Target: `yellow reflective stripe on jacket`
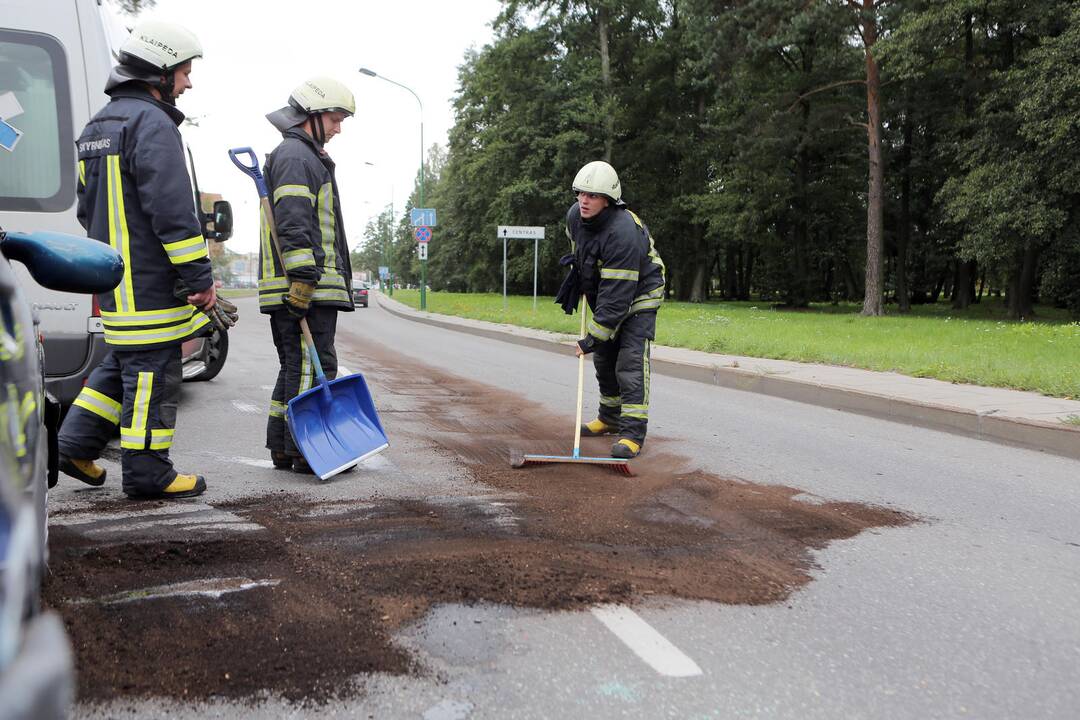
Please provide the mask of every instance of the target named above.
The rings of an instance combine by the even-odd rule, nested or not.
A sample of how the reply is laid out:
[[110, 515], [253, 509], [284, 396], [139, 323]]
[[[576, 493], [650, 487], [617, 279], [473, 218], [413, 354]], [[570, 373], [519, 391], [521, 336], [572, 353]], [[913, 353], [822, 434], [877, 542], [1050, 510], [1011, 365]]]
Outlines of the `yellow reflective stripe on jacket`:
[[349, 302], [349, 295], [347, 291], [343, 289], [333, 288], [317, 288], [312, 298], [312, 301], [336, 301]]
[[155, 329], [128, 330], [112, 327], [110, 323], [103, 321], [106, 344], [130, 346], [160, 343], [178, 340], [194, 333], [206, 326], [210, 321], [209, 317], [203, 313], [197, 312], [186, 322], [173, 326]]
[[174, 429], [151, 429], [151, 435], [150, 450], [166, 450], [170, 448], [174, 437]]
[[262, 278], [272, 278], [276, 276], [274, 264], [275, 250], [269, 224], [266, 217], [265, 210], [260, 202], [260, 232], [262, 269], [260, 281], [260, 286], [262, 282]]
[[125, 264], [123, 281], [113, 290], [116, 308], [121, 311], [135, 310], [132, 276], [132, 260], [130, 250], [130, 242], [124, 205], [122, 180], [119, 155], [108, 155], [106, 159], [107, 196], [109, 209], [109, 239], [111, 247], [121, 254]]
[[121, 419], [122, 407], [120, 403], [110, 398], [106, 395], [85, 385], [72, 403], [99, 416], [113, 424], [118, 425]]
[[639, 271], [633, 270], [610, 268], [605, 268], [600, 269], [600, 275], [601, 279], [627, 280], [637, 282], [639, 278]]
[[189, 320], [197, 311], [195, 307], [190, 305], [158, 310], [134, 311], [123, 312], [113, 311], [100, 311], [103, 324], [111, 326], [150, 325], [172, 323]]
[[146, 448], [146, 428], [149, 415], [149, 407], [153, 389], [154, 374], [150, 372], [139, 372], [132, 413], [132, 424], [128, 427], [121, 427], [121, 448], [140, 450]]
[[587, 332], [591, 335], [602, 341], [609, 340], [614, 335], [615, 330], [602, 325], [598, 323], [592, 318], [588, 319]]
[[282, 402], [271, 400], [270, 404], [269, 415], [271, 417], [277, 417], [281, 418], [285, 417], [287, 406]]
[[322, 237], [322, 248], [324, 253], [323, 268], [336, 268], [336, 253], [335, 249], [336, 235], [336, 223], [334, 207], [333, 187], [331, 183], [326, 183], [319, 189], [318, 208], [319, 223]]
[[[648, 255], [652, 262], [661, 268], [661, 278], [666, 281], [666, 267], [655, 249], [654, 237], [649, 233], [650, 246]], [[632, 211], [628, 211], [638, 227], [644, 229], [644, 225], [640, 218]]]
[[306, 266], [315, 266], [314, 251], [308, 248], [289, 251], [283, 253], [283, 258], [284, 266], [286, 271]]
[[85, 160], [79, 160], [78, 166], [79, 180], [81, 184], [85, 187], [86, 183], [85, 168]]
[[629, 312], [631, 314], [642, 311], [659, 308], [662, 303], [665, 290], [663, 286], [636, 297], [632, 302]]
[[301, 197], [307, 199], [314, 205], [316, 201], [315, 195], [310, 190], [307, 186], [296, 184], [285, 184], [274, 189], [273, 198], [274, 205], [283, 197]]
[[172, 264], [180, 264], [208, 257], [208, 252], [206, 242], [202, 235], [198, 235], [187, 239], [171, 243], [163, 243], [163, 246]]

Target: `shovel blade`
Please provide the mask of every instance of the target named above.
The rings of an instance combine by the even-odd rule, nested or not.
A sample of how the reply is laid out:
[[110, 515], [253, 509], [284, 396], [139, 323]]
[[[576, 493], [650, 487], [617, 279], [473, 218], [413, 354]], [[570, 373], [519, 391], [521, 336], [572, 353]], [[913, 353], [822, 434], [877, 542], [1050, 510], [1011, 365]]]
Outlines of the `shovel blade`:
[[[383, 429], [365, 380], [361, 374], [356, 373], [313, 388], [299, 395], [289, 402], [287, 414], [290, 429], [298, 447], [315, 474], [324, 481], [388, 447], [388, 440]], [[329, 399], [324, 388], [329, 389]]]

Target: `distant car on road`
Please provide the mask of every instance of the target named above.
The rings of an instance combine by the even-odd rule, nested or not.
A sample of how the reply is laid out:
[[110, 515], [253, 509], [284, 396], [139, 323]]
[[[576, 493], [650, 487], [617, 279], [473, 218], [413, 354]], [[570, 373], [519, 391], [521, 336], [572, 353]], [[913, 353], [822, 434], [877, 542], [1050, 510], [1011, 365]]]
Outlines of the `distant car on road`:
[[368, 302], [369, 292], [371, 285], [363, 281], [355, 281], [352, 292], [354, 304], [366, 308], [368, 307]]

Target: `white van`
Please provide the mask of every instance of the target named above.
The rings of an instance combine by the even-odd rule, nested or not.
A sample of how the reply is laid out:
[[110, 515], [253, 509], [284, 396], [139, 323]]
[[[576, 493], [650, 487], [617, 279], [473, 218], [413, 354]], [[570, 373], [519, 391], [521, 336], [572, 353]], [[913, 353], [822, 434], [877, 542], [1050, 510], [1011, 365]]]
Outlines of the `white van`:
[[[50, 230], [86, 236], [76, 217], [76, 164], [74, 140], [92, 116], [110, 100], [103, 88], [126, 32], [103, 0], [0, 0], [0, 227], [16, 231]], [[38, 315], [44, 340], [46, 383], [49, 393], [63, 405], [70, 404], [107, 351], [94, 297], [49, 291], [32, 282], [21, 265], [16, 272]], [[219, 227], [231, 226], [231, 211], [223, 200], [203, 222], [211, 228], [216, 215]]]
[[[106, 9], [96, 0], [0, 0], [0, 119], [18, 135], [12, 147], [0, 145], [0, 227], [20, 231], [51, 230], [86, 236], [76, 217], [76, 166], [74, 139], [92, 115], [109, 100], [103, 91], [112, 62]], [[19, 279], [39, 317], [46, 348], [45, 369], [49, 393], [68, 405], [106, 352], [102, 327], [92, 297], [44, 290], [30, 280], [24, 268], [18, 266]]]

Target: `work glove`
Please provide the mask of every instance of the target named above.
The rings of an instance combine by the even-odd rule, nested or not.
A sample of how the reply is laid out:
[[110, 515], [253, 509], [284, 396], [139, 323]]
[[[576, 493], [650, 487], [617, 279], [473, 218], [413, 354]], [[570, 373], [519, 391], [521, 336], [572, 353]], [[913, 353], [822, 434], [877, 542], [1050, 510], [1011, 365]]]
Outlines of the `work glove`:
[[[235, 325], [238, 319], [238, 308], [231, 302], [223, 298], [219, 295], [213, 307], [209, 308], [198, 308], [208, 316], [214, 326], [221, 331], [226, 331]], [[187, 303], [187, 297], [195, 293], [181, 281], [177, 281], [174, 287], [174, 296]]]
[[565, 278], [555, 298], [555, 303], [561, 306], [566, 314], [572, 315], [580, 303], [581, 293], [580, 276], [575, 264], [573, 254], [563, 255], [559, 262], [562, 266], [569, 265], [570, 269]]
[[298, 281], [293, 281], [290, 284], [288, 293], [282, 296], [285, 307], [291, 315], [299, 320], [305, 317], [309, 310], [311, 301], [315, 291], [315, 286]]

